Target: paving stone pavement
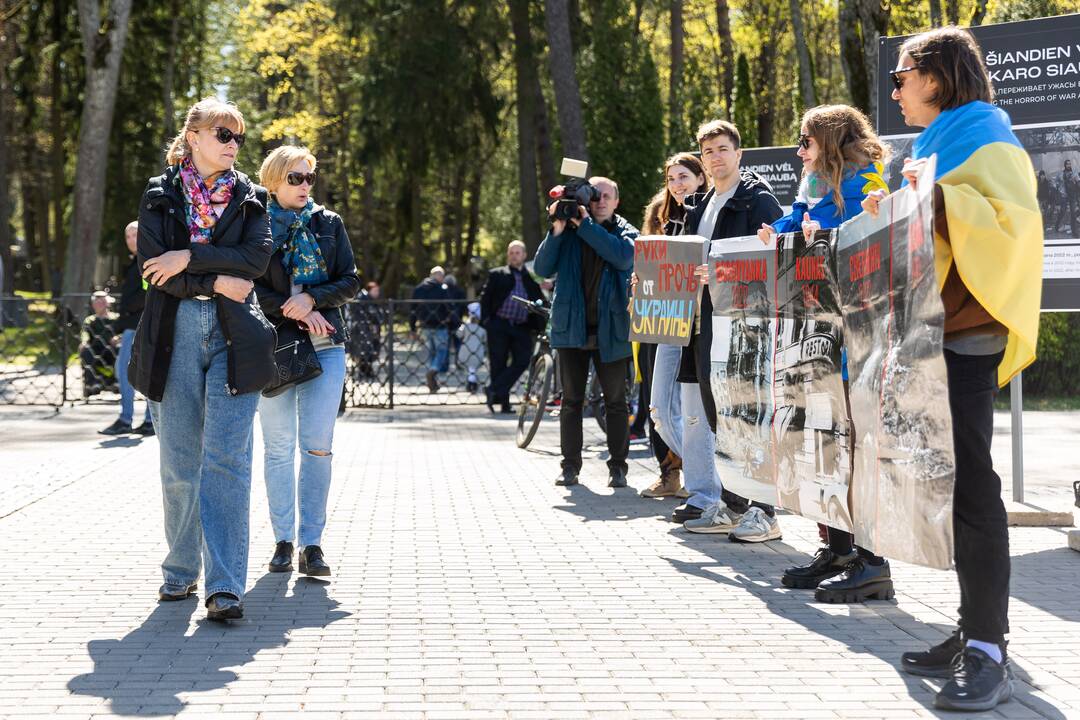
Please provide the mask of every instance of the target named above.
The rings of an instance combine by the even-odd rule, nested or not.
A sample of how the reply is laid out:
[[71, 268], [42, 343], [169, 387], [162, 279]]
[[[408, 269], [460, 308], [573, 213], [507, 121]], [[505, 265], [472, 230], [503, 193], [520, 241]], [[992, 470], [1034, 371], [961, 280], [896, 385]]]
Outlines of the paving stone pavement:
[[[817, 605], [810, 594], [780, 587], [782, 569], [815, 549], [816, 527], [801, 518], [783, 516], [784, 541], [743, 547], [716, 536], [693, 536], [661, 519], [676, 503], [636, 497], [655, 475], [646, 447], [634, 446], [629, 490], [609, 490], [596, 425], [587, 420], [588, 451], [582, 485], [565, 490], [552, 484], [558, 472], [557, 422], [546, 420], [529, 452], [513, 446], [513, 421], [468, 408], [352, 412], [338, 422], [325, 548], [336, 573], [330, 583], [264, 572], [273, 547], [257, 450], [252, 495], [252, 553], [245, 620], [226, 626], [205, 621], [201, 602], [157, 603], [158, 565], [164, 553], [156, 440], [104, 439], [93, 432], [112, 420], [111, 408], [79, 407], [56, 414], [27, 411], [0, 414], [0, 533], [17, 568], [0, 587], [0, 717], [337, 718], [872, 718], [948, 716], [931, 709], [936, 683], [898, 673], [899, 653], [942, 639], [950, 630], [958, 595], [953, 574], [895, 563], [896, 601], [850, 606]], [[1061, 529], [1014, 528], [1010, 653], [1017, 667], [1016, 697], [985, 718], [1080, 718], [1080, 554], [1067, 549]], [[1065, 479], [1039, 490], [1058, 501], [1068, 494]]]

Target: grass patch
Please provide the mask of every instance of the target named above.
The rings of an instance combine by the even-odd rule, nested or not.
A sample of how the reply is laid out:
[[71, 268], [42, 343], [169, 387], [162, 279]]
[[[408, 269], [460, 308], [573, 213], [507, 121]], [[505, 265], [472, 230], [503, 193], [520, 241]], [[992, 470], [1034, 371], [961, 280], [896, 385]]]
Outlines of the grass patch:
[[[1023, 411], [1075, 411], [1080, 410], [1080, 397], [1033, 397], [1025, 395], [1023, 402]], [[1008, 392], [1003, 392], [995, 399], [994, 406], [995, 410], [1007, 410], [1011, 408]]]

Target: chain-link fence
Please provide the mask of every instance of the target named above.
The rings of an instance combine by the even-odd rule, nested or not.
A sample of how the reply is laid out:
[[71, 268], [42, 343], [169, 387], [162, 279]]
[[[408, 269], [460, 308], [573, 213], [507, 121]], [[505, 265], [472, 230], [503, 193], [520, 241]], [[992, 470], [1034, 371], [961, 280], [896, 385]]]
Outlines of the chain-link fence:
[[[392, 408], [396, 406], [481, 404], [486, 401], [485, 389], [490, 379], [486, 332], [468, 312], [468, 300], [416, 301], [381, 300], [350, 302], [344, 309], [351, 336], [346, 348], [348, 357], [344, 401], [346, 407]], [[0, 297], [0, 405], [59, 405], [72, 402], [119, 402], [116, 363], [120, 343], [110, 300], [98, 300], [99, 310], [95, 312], [90, 294], [57, 298]], [[519, 380], [512, 399], [518, 396]]]

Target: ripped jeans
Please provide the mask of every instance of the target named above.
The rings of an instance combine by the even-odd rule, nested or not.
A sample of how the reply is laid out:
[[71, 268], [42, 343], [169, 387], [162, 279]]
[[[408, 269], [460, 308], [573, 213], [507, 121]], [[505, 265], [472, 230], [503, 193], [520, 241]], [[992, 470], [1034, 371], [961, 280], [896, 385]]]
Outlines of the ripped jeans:
[[[326, 523], [326, 509], [331, 477], [333, 433], [345, 375], [345, 352], [343, 346], [334, 346], [316, 352], [323, 371], [318, 377], [295, 386], [272, 398], [260, 397], [259, 413], [264, 445], [264, 472], [271, 520], [276, 542], [293, 542], [296, 531], [297, 499], [299, 506], [299, 546], [321, 545], [321, 536]], [[295, 468], [295, 453], [298, 439], [301, 450], [299, 474], [297, 479]]]
[[707, 421], [698, 383], [677, 383], [682, 347], [660, 344], [657, 349], [653, 372], [650, 411], [656, 430], [671, 449], [681, 457], [685, 488], [690, 494], [687, 504], [703, 509], [720, 501], [722, 488], [714, 457], [715, 437]]

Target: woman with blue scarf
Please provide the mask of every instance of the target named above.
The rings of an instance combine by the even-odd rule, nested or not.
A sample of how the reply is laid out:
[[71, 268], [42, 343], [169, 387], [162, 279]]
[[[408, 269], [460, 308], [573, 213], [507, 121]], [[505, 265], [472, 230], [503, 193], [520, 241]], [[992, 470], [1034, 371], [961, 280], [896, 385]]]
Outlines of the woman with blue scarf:
[[[861, 202], [874, 190], [888, 190], [881, 173], [890, 151], [876, 136], [868, 119], [857, 109], [845, 105], [818, 106], [806, 112], [802, 119], [797, 153], [803, 162], [804, 174], [792, 212], [772, 224], [762, 226], [758, 236], [767, 244], [772, 244], [772, 234], [803, 231], [809, 240], [817, 230], [834, 228], [862, 212]], [[853, 535], [845, 530], [827, 527], [826, 543], [808, 563], [787, 569], [782, 578], [784, 586], [802, 589], [814, 589], [817, 601], [835, 603], [858, 602], [873, 598], [890, 599], [894, 593], [890, 567], [885, 559], [855, 544]], [[847, 383], [846, 353], [842, 353], [842, 380]]]
[[[259, 412], [264, 442], [264, 470], [269, 508], [277, 546], [268, 567], [271, 572], [291, 572], [295, 539], [300, 549], [299, 572], [314, 576], [329, 576], [331, 571], [323, 556], [322, 540], [331, 475], [333, 433], [345, 375], [345, 345], [349, 336], [341, 308], [361, 290], [353, 254], [341, 217], [312, 201], [311, 192], [315, 179], [316, 159], [307, 149], [286, 145], [272, 151], [260, 166], [260, 180], [272, 195], [269, 205], [274, 250], [266, 273], [254, 283], [263, 312], [278, 328], [290, 324], [309, 335], [322, 371], [320, 375], [259, 401]], [[294, 459], [298, 441], [301, 452], [298, 478]], [[295, 524], [299, 504], [299, 529]]]
[[[992, 465], [993, 401], [996, 391], [1035, 359], [1039, 317], [1043, 252], [1043, 226], [1037, 199], [1037, 180], [1029, 157], [1013, 133], [1009, 115], [992, 105], [993, 91], [980, 48], [968, 32], [950, 26], [915, 36], [903, 43], [896, 68], [889, 73], [895, 88], [892, 94], [909, 126], [926, 128], [914, 141], [912, 157], [902, 170], [906, 181], [915, 184], [922, 162], [934, 154], [935, 269], [944, 308], [944, 350], [955, 455], [954, 520], [955, 562], [960, 591], [959, 628], [948, 639], [927, 651], [904, 653], [901, 666], [909, 673], [948, 680], [934, 701], [938, 709], [986, 711], [1011, 698], [1011, 672], [1006, 652], [1010, 564], [1007, 516], [1001, 497], [1001, 482]], [[880, 194], [873, 192], [863, 206], [876, 214]]]

